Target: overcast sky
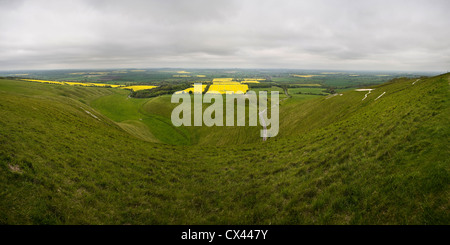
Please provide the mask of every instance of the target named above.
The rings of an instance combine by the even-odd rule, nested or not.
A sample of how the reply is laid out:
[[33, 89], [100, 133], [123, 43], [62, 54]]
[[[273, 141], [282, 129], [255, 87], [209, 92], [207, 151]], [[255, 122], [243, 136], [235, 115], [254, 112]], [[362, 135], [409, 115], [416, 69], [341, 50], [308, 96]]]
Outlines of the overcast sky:
[[450, 1], [398, 1], [394, 0], [384, 1], [282, 1], [230, 1], [197, 0], [179, 1], [135, 1], [131, 0], [121, 1], [80, 1], [0, 0], [0, 70], [23, 69], [112, 68], [154, 68], [169, 67], [192, 68], [289, 68], [312, 69], [380, 70], [425, 71], [450, 71]]

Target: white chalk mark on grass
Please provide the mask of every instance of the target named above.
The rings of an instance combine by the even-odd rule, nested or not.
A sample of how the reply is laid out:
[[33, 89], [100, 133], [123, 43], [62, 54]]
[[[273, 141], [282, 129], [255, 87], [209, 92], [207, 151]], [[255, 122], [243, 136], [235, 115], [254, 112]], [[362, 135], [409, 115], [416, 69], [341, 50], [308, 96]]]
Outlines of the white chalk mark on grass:
[[355, 89], [355, 91], [371, 91], [375, 89], [373, 89]]
[[88, 114], [94, 118], [100, 121], [100, 119], [92, 113], [88, 111], [81, 107], [80, 108], [82, 109]]
[[421, 79], [418, 79], [411, 84], [413, 85], [418, 81]]
[[369, 90], [369, 92], [365, 94], [365, 97], [361, 100], [363, 101], [367, 98], [368, 94], [372, 93], [371, 92], [371, 90]]
[[343, 94], [336, 93], [334, 94], [329, 95], [327, 98], [324, 99], [327, 99], [337, 96], [337, 95], [342, 96]]
[[362, 100], [363, 101], [367, 98], [368, 94], [369, 94], [370, 94], [372, 90], [375, 90], [373, 89], [355, 89], [355, 91], [368, 91], [368, 93], [367, 92]]
[[384, 95], [386, 92], [383, 92], [382, 94], [375, 99], [375, 101]]
[[8, 164], [9, 169], [13, 172], [16, 173], [22, 173], [22, 171], [18, 165], [14, 165]]

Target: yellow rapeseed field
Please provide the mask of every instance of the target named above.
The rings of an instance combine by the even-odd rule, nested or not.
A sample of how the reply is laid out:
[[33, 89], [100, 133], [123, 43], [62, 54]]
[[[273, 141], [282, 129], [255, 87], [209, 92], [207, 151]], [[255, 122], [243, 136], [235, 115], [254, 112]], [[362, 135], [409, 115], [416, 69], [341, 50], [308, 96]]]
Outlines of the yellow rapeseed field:
[[232, 78], [215, 78], [214, 77], [213, 82], [230, 82], [234, 79]]
[[21, 80], [35, 82], [45, 83], [56, 84], [60, 84], [60, 85], [64, 84], [63, 82], [51, 81], [44, 80], [28, 79], [23, 79]]
[[134, 91], [138, 91], [143, 90], [152, 89], [158, 86], [139, 85], [133, 85], [135, 86], [131, 86], [121, 87], [121, 89], [128, 89]]
[[255, 80], [246, 80], [242, 81], [242, 83], [259, 83], [259, 81]]
[[[194, 86], [190, 88], [186, 89], [185, 90], [176, 92], [175, 94], [185, 93], [189, 93], [191, 90], [193, 94], [194, 92], [194, 90], [196, 86], [194, 83]], [[201, 87], [202, 86], [201, 92], [202, 90], [202, 92], [206, 89], [207, 85], [203, 85], [202, 83]]]
[[122, 87], [124, 85], [115, 85], [109, 84], [93, 83], [88, 83], [90, 87], [91, 86], [106, 87], [110, 86], [110, 87], [114, 88], [118, 87]]
[[206, 93], [216, 93], [225, 94], [233, 92], [237, 94], [242, 94], [247, 92], [248, 90], [248, 85], [242, 84], [235, 82], [237, 83], [212, 83], [214, 84], [210, 86], [208, 92]]
[[88, 83], [72, 82], [64, 82], [65, 84], [75, 86], [94, 86], [92, 85], [91, 85]]
[[89, 83], [73, 82], [62, 82], [65, 84], [75, 86], [88, 86], [105, 87], [113, 87], [111, 88], [121, 87], [121, 85], [104, 84], [100, 83]]
[[263, 78], [244, 78], [245, 81], [249, 80], [253, 81], [254, 80], [258, 81], [267, 80]]
[[238, 85], [242, 84], [240, 82], [226, 81], [221, 82], [213, 81], [213, 84], [218, 85]]
[[65, 82], [51, 81], [45, 80], [27, 79], [23, 79], [21, 80], [28, 81], [44, 83], [57, 84], [63, 85], [80, 86], [88, 86], [107, 87], [111, 87], [116, 88], [114, 87], [119, 87], [122, 85], [116, 85], [97, 83], [90, 83], [72, 82]]

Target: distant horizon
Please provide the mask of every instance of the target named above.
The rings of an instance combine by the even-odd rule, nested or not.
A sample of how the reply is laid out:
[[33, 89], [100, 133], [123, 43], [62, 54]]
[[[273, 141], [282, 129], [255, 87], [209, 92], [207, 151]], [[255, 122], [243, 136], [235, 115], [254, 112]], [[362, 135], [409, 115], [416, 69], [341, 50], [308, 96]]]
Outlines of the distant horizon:
[[69, 68], [47, 69], [21, 69], [1, 70], [0, 68], [0, 73], [16, 72], [21, 71], [66, 71], [81, 70], [83, 71], [88, 70], [92, 71], [113, 70], [261, 70], [259, 71], [268, 70], [283, 70], [290, 71], [288, 70], [297, 71], [321, 71], [344, 72], [379, 72], [402, 73], [429, 73], [444, 74], [450, 72], [450, 71], [428, 70], [370, 70], [348, 69], [331, 69], [297, 68], [236, 68], [238, 67], [230, 68], [206, 68], [200, 67], [196, 68], [176, 67], [124, 67], [120, 68]]

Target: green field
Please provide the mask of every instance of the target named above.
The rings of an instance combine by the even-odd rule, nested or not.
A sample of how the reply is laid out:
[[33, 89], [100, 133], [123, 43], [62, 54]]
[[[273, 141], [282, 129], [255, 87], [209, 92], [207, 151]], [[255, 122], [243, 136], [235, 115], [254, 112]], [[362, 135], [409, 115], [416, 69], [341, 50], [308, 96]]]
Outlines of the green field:
[[310, 94], [321, 95], [325, 95], [330, 94], [323, 91], [326, 89], [320, 88], [289, 88], [288, 90], [289, 94]]
[[99, 98], [91, 103], [92, 107], [99, 111], [104, 115], [117, 122], [126, 131], [139, 138], [153, 142], [162, 142], [170, 144], [179, 144], [184, 145], [189, 144], [189, 139], [185, 132], [181, 129], [174, 127], [171, 122], [170, 117], [164, 117], [156, 114], [148, 113], [142, 109], [143, 106], [155, 99], [136, 99], [128, 97], [129, 92], [116, 89], [115, 94]]
[[[316, 86], [339, 88], [358, 87], [384, 83], [394, 78], [403, 77], [417, 78], [423, 75], [431, 75], [427, 73], [416, 74], [397, 72], [364, 72], [358, 71], [336, 72], [328, 72], [313, 70], [297, 70], [271, 69], [267, 70], [249, 69], [185, 69], [189, 77], [184, 78], [174, 77], [174, 75], [181, 75], [177, 72], [184, 69], [168, 69], [115, 69], [93, 70], [51, 70], [45, 71], [26, 70], [18, 72], [0, 72], [0, 76], [8, 77], [62, 81], [96, 82], [114, 84], [145, 84], [150, 85], [173, 84], [201, 82], [209, 82], [214, 78], [232, 77], [239, 80], [247, 78], [256, 78], [265, 79], [260, 83], [272, 83], [278, 85], [293, 85], [299, 87]], [[294, 77], [293, 74], [306, 75], [315, 75], [312, 77], [305, 78], [299, 77]], [[197, 77], [197, 75], [203, 75], [206, 77]]]
[[[450, 74], [422, 79], [413, 85], [417, 78], [400, 78], [381, 84], [370, 85], [374, 90], [363, 100], [365, 92], [350, 90], [327, 96], [298, 94], [292, 92], [322, 88], [290, 88], [288, 98], [280, 87], [269, 88], [280, 91], [280, 131], [277, 137], [262, 141], [259, 135], [260, 127], [174, 127], [170, 121], [170, 112], [176, 105], [170, 103], [170, 96], [141, 99], [129, 98], [127, 91], [109, 88], [81, 87], [41, 84], [10, 79], [0, 79], [0, 213], [0, 224], [448, 224], [450, 220], [450, 166], [449, 161]], [[203, 72], [210, 77], [217, 77], [218, 71]], [[259, 75], [246, 71], [234, 76]], [[309, 79], [315, 84], [314, 78], [294, 78], [298, 80]], [[352, 84], [366, 84], [363, 79]], [[344, 84], [343, 80], [335, 80], [335, 84]]]

